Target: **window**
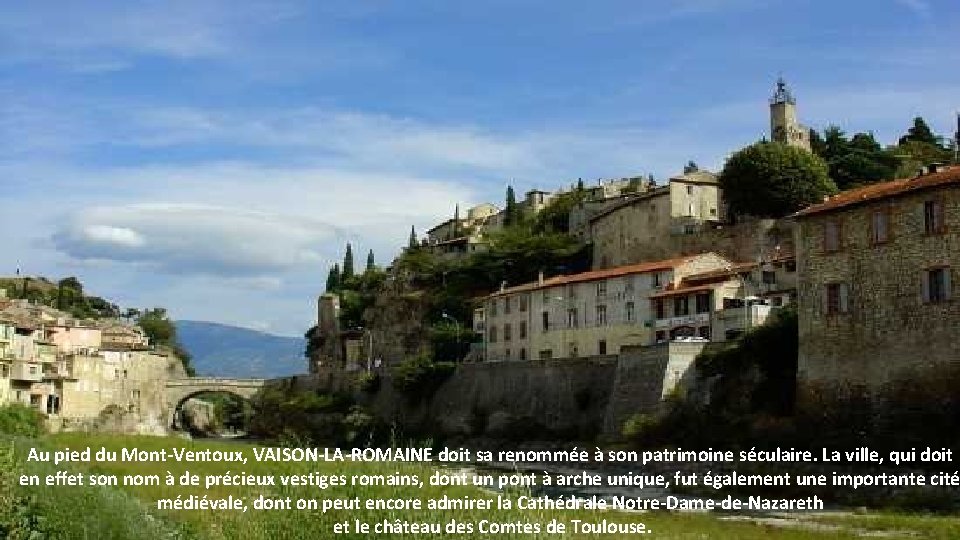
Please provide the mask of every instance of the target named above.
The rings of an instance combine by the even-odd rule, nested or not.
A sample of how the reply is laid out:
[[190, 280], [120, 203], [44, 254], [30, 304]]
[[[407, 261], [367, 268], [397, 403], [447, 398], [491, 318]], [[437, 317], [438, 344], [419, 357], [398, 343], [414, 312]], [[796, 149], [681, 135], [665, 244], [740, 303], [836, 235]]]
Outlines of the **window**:
[[542, 332], [548, 332], [550, 328], [549, 319], [549, 312], [543, 310], [542, 315]]
[[761, 271], [761, 279], [762, 283], [769, 285], [775, 285], [777, 281], [776, 278], [776, 273], [773, 271]]
[[839, 250], [840, 246], [840, 224], [836, 221], [829, 221], [824, 224], [824, 252], [834, 252]]
[[626, 295], [633, 295], [635, 290], [635, 277], [631, 275], [626, 277], [624, 291]]
[[511, 312], [511, 307], [512, 301], [511, 303], [512, 298], [511, 297], [508, 297], [504, 298], [504, 314], [510, 314]]
[[679, 296], [674, 298], [674, 316], [685, 316], [689, 314], [689, 300], [687, 296]]
[[542, 360], [548, 360], [552, 358], [552, 351], [551, 349], [547, 349], [545, 350], [540, 350], [538, 354], [539, 358]]
[[950, 297], [950, 290], [951, 286], [950, 279], [950, 268], [936, 268], [924, 271], [923, 282], [923, 293], [924, 301], [928, 303], [937, 303], [947, 301]]
[[688, 185], [687, 187], [686, 185], [686, 191], [688, 195], [692, 195], [694, 189], [692, 185]]
[[877, 210], [872, 213], [871, 221], [872, 225], [871, 230], [871, 243], [874, 245], [882, 244], [889, 241], [889, 212], [885, 210]]
[[625, 306], [625, 317], [627, 322], [633, 322], [635, 319], [635, 306], [634, 302], [627, 302]]
[[606, 325], [607, 321], [607, 313], [605, 305], [597, 305], [596, 308], [596, 325], [601, 326]]
[[656, 272], [652, 274], [652, 286], [655, 287], [659, 287], [661, 284], [661, 280], [660, 273]]
[[568, 328], [574, 328], [578, 326], [577, 308], [571, 308], [567, 310], [568, 320]]
[[944, 226], [943, 205], [941, 201], [937, 200], [924, 201], [924, 223], [925, 233], [929, 235], [944, 233]]
[[663, 299], [657, 299], [655, 302], [656, 319], [661, 319], [665, 318], [665, 305]]
[[505, 360], [510, 360], [511, 358], [511, 351], [508, 347], [506, 350], [505, 348], [504, 356]]
[[36, 375], [38, 371], [36, 366], [31, 365], [30, 367], [29, 365], [29, 374], [32, 375]]
[[493, 299], [490, 304], [490, 313], [491, 317], [496, 317], [498, 313], [497, 307], [498, 301], [497, 299]]
[[489, 329], [489, 337], [488, 339], [490, 343], [494, 343], [497, 342], [497, 327], [492, 325]]
[[505, 324], [504, 327], [504, 335], [503, 337], [505, 342], [511, 340], [511, 325], [509, 324]]
[[570, 299], [574, 299], [577, 297], [576, 292], [576, 286], [574, 285], [569, 285], [567, 288], [567, 298]]
[[597, 282], [596, 291], [598, 297], [602, 297], [606, 296], [607, 292], [607, 284], [606, 280], [602, 280]]
[[832, 283], [826, 285], [824, 291], [824, 313], [830, 315], [848, 312], [848, 288], [846, 284], [842, 283]]
[[525, 348], [521, 348], [519, 352], [519, 358], [522, 362], [523, 361], [527, 360], [527, 353]]
[[547, 288], [541, 292], [542, 297], [542, 303], [545, 304], [549, 303], [550, 299], [550, 292]]
[[696, 313], [708, 313], [711, 308], [711, 293], [707, 292], [708, 293], [698, 293], [696, 296]]
[[526, 339], [527, 335], [527, 325], [526, 321], [520, 321], [518, 331], [519, 335], [519, 339]]
[[662, 331], [657, 331], [655, 337], [656, 343], [661, 343], [665, 341], [666, 341], [666, 332], [661, 330]]
[[606, 355], [607, 353], [607, 344], [606, 340], [599, 340], [598, 343], [598, 354], [601, 355]]
[[571, 341], [568, 345], [568, 356], [571, 357], [577, 357], [578, 355], [578, 348], [576, 343]]
[[709, 340], [711, 335], [709, 326], [700, 326], [697, 331], [697, 335], [702, 338]]
[[790, 260], [786, 262], [785, 266], [786, 272], [791, 273], [796, 272], [796, 261], [794, 260]]
[[529, 296], [525, 294], [520, 296], [518, 300], [519, 306], [519, 312], [526, 312], [528, 308], [529, 300]]

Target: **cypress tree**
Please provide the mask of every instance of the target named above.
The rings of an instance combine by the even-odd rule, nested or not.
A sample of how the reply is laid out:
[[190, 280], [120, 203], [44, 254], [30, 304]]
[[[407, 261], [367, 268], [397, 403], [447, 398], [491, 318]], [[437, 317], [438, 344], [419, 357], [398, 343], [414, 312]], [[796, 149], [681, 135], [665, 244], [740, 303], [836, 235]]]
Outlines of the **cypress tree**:
[[341, 278], [342, 282], [354, 277], [354, 258], [351, 244], [348, 242], [346, 246], [346, 250], [341, 274]]
[[935, 145], [939, 145], [939, 140], [922, 117], [915, 117], [912, 127], [908, 130], [907, 134], [901, 137], [899, 141], [900, 145], [910, 141], [920, 142]]
[[410, 250], [414, 249], [418, 247], [417, 235], [416, 235], [414, 226], [411, 226], [410, 234], [408, 243], [408, 247]]
[[340, 280], [340, 272], [339, 263], [337, 263], [329, 271], [326, 283], [326, 292], [330, 293], [335, 292], [339, 288]]
[[514, 190], [512, 186], [508, 186], [506, 193], [506, 201], [504, 221], [504, 226], [509, 226], [516, 223], [516, 217], [517, 210]]

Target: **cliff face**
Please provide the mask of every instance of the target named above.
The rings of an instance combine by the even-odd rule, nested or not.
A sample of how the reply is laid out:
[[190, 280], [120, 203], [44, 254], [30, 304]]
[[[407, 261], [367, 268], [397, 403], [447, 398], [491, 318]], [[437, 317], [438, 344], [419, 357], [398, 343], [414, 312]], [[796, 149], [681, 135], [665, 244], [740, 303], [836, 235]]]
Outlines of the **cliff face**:
[[373, 306], [364, 313], [364, 318], [372, 336], [372, 357], [381, 359], [387, 363], [397, 362], [407, 357], [420, 354], [429, 350], [429, 335], [424, 323], [429, 305], [427, 296], [424, 291], [415, 289], [410, 280], [398, 273], [389, 278], [381, 289]]

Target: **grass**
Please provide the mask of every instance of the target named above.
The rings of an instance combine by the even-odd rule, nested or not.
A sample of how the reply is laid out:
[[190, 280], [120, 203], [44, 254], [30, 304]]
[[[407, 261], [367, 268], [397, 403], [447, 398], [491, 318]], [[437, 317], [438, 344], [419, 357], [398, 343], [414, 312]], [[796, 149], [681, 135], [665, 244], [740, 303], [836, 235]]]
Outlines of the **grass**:
[[[208, 491], [202, 487], [156, 486], [105, 488], [49, 487], [19, 488], [33, 498], [47, 525], [57, 532], [52, 538], [156, 539], [171, 538], [226, 539], [297, 539], [332, 538], [334, 523], [358, 519], [370, 523], [400, 519], [415, 522], [477, 522], [483, 518], [501, 522], [546, 522], [555, 518], [568, 523], [572, 518], [592, 522], [604, 519], [618, 523], [643, 522], [652, 533], [651, 538], [663, 539], [735, 538], [740, 539], [842, 539], [859, 537], [856, 530], [811, 530], [779, 527], [750, 521], [726, 521], [707, 514], [682, 514], [661, 512], [638, 514], [603, 511], [526, 511], [522, 510], [468, 511], [327, 511], [253, 511], [244, 513], [229, 511], [157, 511], [155, 500], [191, 494], [216, 498], [232, 495], [251, 501], [258, 495], [312, 499], [331, 498], [437, 498], [445, 494], [451, 497], [467, 495], [478, 497], [485, 493], [474, 487], [330, 487], [324, 490], [317, 487], [215, 487]], [[101, 447], [114, 451], [135, 447], [146, 451], [182, 447], [193, 449], [243, 450], [248, 457], [247, 465], [228, 463], [72, 463], [68, 467], [82, 472], [119, 475], [136, 474], [180, 475], [186, 472], [202, 475], [244, 472], [275, 475], [315, 473], [326, 474], [415, 474], [425, 481], [434, 469], [420, 464], [390, 463], [255, 463], [250, 446], [231, 442], [193, 441], [175, 438], [66, 434], [45, 438], [39, 443], [48, 448], [97, 449]], [[947, 518], [928, 519], [893, 516], [890, 528], [900, 530], [900, 525], [923, 534], [922, 538], [956, 538], [958, 521]], [[491, 537], [474, 530], [473, 534], [417, 535], [422, 538], [451, 538], [478, 539]], [[27, 473], [42, 474], [55, 470], [51, 464], [25, 463]], [[38, 443], [29, 439], [19, 439], [15, 450], [22, 463], [30, 446]], [[548, 537], [544, 534], [504, 534], [497, 537], [533, 539]], [[379, 535], [353, 533], [336, 535], [341, 538], [371, 538]], [[563, 538], [598, 538], [602, 536], [570, 534]], [[867, 528], [856, 515], [855, 526]], [[602, 535], [608, 539], [620, 536]]]

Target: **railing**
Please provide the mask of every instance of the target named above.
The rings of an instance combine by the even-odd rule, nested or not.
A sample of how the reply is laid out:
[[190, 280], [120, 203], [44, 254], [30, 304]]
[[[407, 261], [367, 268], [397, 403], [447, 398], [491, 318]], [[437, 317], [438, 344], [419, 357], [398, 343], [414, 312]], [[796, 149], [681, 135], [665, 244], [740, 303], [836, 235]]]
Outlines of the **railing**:
[[710, 322], [710, 313], [708, 312], [682, 316], [658, 319], [654, 323], [655, 328], [660, 329], [667, 329], [680, 326], [689, 326], [706, 324]]

